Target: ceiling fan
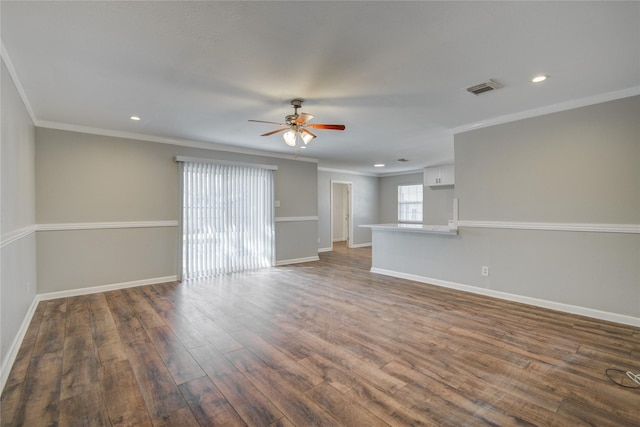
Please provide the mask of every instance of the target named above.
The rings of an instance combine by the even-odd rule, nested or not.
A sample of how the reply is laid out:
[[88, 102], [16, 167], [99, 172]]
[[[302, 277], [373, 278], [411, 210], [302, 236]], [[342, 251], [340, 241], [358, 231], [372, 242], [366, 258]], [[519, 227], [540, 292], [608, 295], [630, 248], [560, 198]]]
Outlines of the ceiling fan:
[[269, 136], [276, 133], [284, 132], [283, 137], [285, 143], [290, 146], [303, 148], [316, 137], [309, 129], [341, 130], [345, 130], [345, 125], [331, 124], [312, 124], [307, 122], [315, 117], [305, 112], [298, 113], [298, 109], [301, 108], [303, 100], [297, 98], [290, 101], [294, 109], [294, 114], [285, 116], [285, 123], [281, 123], [269, 121], [255, 120], [248, 120], [252, 122], [267, 123], [281, 126], [284, 128], [262, 134], [261, 136]]

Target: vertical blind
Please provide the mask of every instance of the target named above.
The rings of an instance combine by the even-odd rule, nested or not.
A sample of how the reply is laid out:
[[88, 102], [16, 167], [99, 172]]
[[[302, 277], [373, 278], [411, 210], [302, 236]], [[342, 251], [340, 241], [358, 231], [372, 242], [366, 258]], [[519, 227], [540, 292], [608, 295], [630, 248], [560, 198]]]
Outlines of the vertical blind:
[[182, 190], [183, 194], [182, 231], [183, 237], [182, 260], [182, 279], [203, 278], [225, 273], [242, 271], [266, 267], [273, 265], [274, 253], [274, 196], [273, 171], [269, 169], [235, 165], [193, 162], [182, 162]]

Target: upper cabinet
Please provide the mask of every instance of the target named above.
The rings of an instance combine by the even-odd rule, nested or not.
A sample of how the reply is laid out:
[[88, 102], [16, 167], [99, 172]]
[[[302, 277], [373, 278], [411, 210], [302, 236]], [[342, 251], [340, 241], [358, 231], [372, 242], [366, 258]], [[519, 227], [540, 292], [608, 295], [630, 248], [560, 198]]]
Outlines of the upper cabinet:
[[448, 186], [453, 186], [455, 179], [455, 172], [454, 165], [447, 165], [443, 166], [424, 168], [424, 185], [429, 187]]

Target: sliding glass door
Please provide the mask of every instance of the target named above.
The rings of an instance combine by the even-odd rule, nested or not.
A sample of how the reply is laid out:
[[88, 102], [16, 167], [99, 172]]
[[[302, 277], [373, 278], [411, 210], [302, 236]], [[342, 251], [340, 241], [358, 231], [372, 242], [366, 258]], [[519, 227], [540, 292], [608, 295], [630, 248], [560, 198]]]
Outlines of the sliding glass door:
[[203, 278], [225, 273], [257, 269], [273, 265], [274, 255], [274, 242], [273, 169], [231, 164], [220, 164], [205, 162], [182, 161], [182, 279]]

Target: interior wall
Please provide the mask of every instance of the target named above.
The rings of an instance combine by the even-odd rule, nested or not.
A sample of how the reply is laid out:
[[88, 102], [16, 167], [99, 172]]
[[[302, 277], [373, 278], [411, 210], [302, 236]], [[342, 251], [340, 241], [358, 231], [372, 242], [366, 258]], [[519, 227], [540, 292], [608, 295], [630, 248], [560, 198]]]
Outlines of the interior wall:
[[[423, 173], [421, 171], [405, 174], [380, 177], [380, 188], [379, 201], [380, 223], [398, 223], [398, 192], [397, 187], [401, 185], [423, 185]], [[423, 213], [427, 206], [423, 205]]]
[[[210, 150], [43, 128], [36, 128], [36, 165], [37, 223], [48, 231], [38, 231], [38, 293], [66, 291], [91, 287], [172, 278], [178, 274], [178, 221], [179, 169], [174, 157], [184, 156], [273, 165], [279, 166], [274, 178], [276, 200], [280, 200], [280, 207], [276, 209], [276, 218], [284, 218], [283, 222], [276, 222], [276, 262], [281, 264], [292, 258], [317, 257], [317, 200], [316, 163], [310, 162]], [[128, 227], [131, 222], [143, 223], [142, 227]]]
[[[640, 234], [633, 232], [566, 231], [561, 226], [591, 224], [640, 226], [640, 216], [640, 96], [618, 100], [467, 132], [455, 136], [456, 182], [454, 192], [459, 201], [460, 228], [458, 237], [382, 232], [374, 233], [374, 268], [412, 275], [436, 282], [457, 284], [591, 310], [590, 314], [600, 312], [640, 319]], [[544, 230], [526, 229], [528, 222], [549, 228]], [[481, 276], [481, 266], [489, 267], [489, 277]], [[406, 248], [400, 253], [390, 248]]]
[[455, 192], [459, 200], [460, 220], [478, 220], [571, 223], [640, 224], [640, 179], [639, 96], [618, 100], [467, 132], [455, 136], [456, 181]]
[[[379, 208], [381, 219], [381, 223], [397, 223], [398, 219], [397, 201], [397, 187], [401, 185], [424, 185], [424, 174], [422, 171], [399, 175], [386, 176], [380, 177], [380, 204]], [[449, 187], [439, 188], [424, 187], [423, 192], [423, 223], [431, 225], [447, 225], [449, 220], [453, 219], [453, 209], [454, 189]]]
[[367, 246], [371, 244], [371, 229], [359, 226], [367, 224], [375, 224], [379, 222], [378, 210], [379, 202], [379, 177], [353, 174], [331, 170], [324, 170], [320, 168], [317, 175], [318, 219], [318, 242], [316, 246], [318, 250], [329, 250], [332, 246], [331, 215], [331, 181], [340, 181], [352, 183], [352, 200], [351, 213], [353, 233], [351, 241], [352, 246]]
[[11, 352], [31, 306], [35, 300], [36, 290], [35, 183], [34, 153], [35, 137], [34, 126], [3, 61], [0, 73], [1, 88], [0, 95], [1, 112], [0, 163], [0, 357], [2, 368], [0, 384], [4, 384], [9, 366]]

